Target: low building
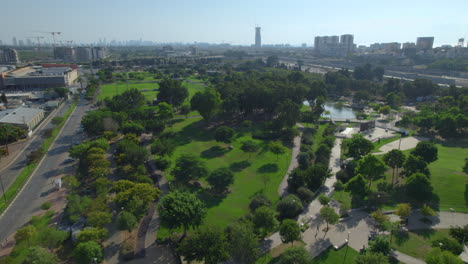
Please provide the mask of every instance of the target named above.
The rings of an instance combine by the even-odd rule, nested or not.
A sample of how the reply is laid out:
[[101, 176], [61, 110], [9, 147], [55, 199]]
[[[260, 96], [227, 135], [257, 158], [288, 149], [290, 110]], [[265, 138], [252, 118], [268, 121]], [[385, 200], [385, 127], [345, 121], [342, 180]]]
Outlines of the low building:
[[18, 90], [39, 89], [63, 87], [68, 87], [74, 83], [78, 76], [78, 72], [76, 68], [63, 65], [48, 65], [47, 67], [41, 66], [36, 66], [26, 67], [2, 73], [0, 76], [0, 89], [5, 90]]
[[32, 108], [21, 107], [19, 108], [10, 110], [2, 111], [0, 113], [0, 124], [9, 124], [17, 126], [22, 128], [28, 131], [28, 135], [30, 136], [33, 130], [43, 119], [45, 115], [44, 111], [42, 109]]
[[375, 120], [371, 120], [371, 121], [360, 123], [360, 131], [364, 131], [369, 130], [375, 128]]

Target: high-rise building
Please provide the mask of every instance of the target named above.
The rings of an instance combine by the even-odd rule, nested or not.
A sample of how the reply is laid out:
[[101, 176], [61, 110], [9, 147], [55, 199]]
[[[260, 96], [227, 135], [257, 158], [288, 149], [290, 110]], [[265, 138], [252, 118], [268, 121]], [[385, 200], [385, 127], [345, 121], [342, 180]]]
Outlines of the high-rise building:
[[416, 48], [419, 50], [428, 50], [433, 48], [434, 38], [435, 37], [418, 37], [417, 40], [416, 44]]
[[347, 57], [350, 53], [354, 52], [356, 46], [354, 43], [354, 36], [349, 34], [341, 35], [341, 41], [339, 36], [319, 36], [315, 37], [314, 42], [314, 47], [315, 53], [328, 56], [337, 57]]
[[76, 50], [76, 59], [81, 62], [91, 61], [89, 60], [91, 60], [93, 56], [93, 52], [91, 47], [77, 47]]
[[17, 41], [16, 37], [13, 37], [12, 44], [13, 46], [17, 46]]
[[261, 27], [255, 27], [255, 47], [260, 48], [261, 46]]
[[19, 61], [18, 54], [16, 50], [11, 48], [2, 48], [4, 49], [0, 49], [0, 63], [19, 63]]
[[62, 46], [60, 47], [54, 47], [53, 51], [54, 53], [54, 58], [57, 59], [73, 61], [76, 59], [75, 49], [71, 47], [66, 46]]
[[3, 43], [1, 39], [0, 42], [0, 46], [4, 44]]
[[32, 46], [33, 45], [31, 39], [28, 38], [26, 44], [27, 42], [27, 46]]
[[24, 41], [23, 40], [19, 40], [18, 42], [19, 46], [24, 46]]

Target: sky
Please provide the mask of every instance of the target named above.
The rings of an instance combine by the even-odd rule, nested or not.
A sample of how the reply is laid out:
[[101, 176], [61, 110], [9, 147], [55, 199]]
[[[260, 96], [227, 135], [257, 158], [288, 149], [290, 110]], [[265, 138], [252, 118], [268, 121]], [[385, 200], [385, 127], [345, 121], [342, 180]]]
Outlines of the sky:
[[262, 27], [262, 44], [272, 44], [287, 43], [295, 45], [303, 43], [312, 44], [315, 36], [330, 35], [353, 34], [357, 45], [367, 45], [378, 42], [415, 42], [418, 36], [435, 36], [435, 46], [444, 44], [455, 45], [459, 38], [468, 38], [468, 0], [437, 1], [433, 0], [395, 0], [389, 1], [367, 0], [237, 0], [77, 0], [70, 1], [60, 0], [15, 0], [2, 2], [0, 40], [9, 45], [15, 35], [18, 40], [36, 36], [44, 36], [46, 42], [52, 42], [52, 36], [46, 32], [62, 32], [60, 39], [64, 41], [72, 40], [76, 43], [91, 43], [105, 38], [108, 42], [112, 40], [148, 40], [162, 43], [173, 42], [191, 43], [195, 42], [224, 43], [247, 45], [254, 43], [254, 28], [256, 24]]

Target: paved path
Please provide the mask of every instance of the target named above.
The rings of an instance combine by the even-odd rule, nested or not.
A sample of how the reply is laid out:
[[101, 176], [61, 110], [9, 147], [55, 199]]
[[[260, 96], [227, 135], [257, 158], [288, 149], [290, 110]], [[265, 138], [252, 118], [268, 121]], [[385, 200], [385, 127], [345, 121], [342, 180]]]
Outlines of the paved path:
[[293, 143], [291, 161], [288, 169], [281, 183], [278, 188], [278, 193], [280, 197], [284, 197], [288, 195], [289, 194], [287, 190], [288, 189], [288, 185], [287, 180], [289, 175], [294, 169], [298, 167], [298, 163], [297, 156], [299, 155], [300, 151], [301, 140], [304, 126], [299, 123], [295, 124], [298, 126], [299, 130], [299, 135], [295, 137], [294, 136]]
[[392, 250], [392, 251], [389, 255], [394, 257], [400, 261], [406, 264], [425, 264], [426, 262], [424, 261], [413, 257], [400, 252], [395, 250]]
[[406, 150], [415, 148], [417, 144], [421, 141], [427, 140], [427, 138], [421, 137], [412, 136], [410, 137], [406, 137], [399, 139], [401, 140], [396, 140], [387, 144], [382, 146], [379, 150], [381, 152], [373, 153], [375, 155], [379, 155], [387, 153], [394, 149], [399, 149], [403, 151]]

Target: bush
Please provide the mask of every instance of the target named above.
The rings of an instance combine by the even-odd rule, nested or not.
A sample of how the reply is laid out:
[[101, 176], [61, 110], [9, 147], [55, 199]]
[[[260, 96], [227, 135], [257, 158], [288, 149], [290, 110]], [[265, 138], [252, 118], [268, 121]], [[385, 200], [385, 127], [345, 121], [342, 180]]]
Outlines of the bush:
[[307, 145], [312, 145], [313, 141], [313, 135], [310, 133], [303, 133], [301, 140], [301, 143]]
[[159, 156], [154, 159], [154, 163], [158, 170], [164, 171], [169, 168], [171, 164], [171, 160], [169, 158], [165, 157], [163, 157]]
[[309, 154], [305, 152], [301, 152], [297, 157], [297, 158], [300, 168], [304, 170], [308, 168], [310, 164], [310, 158]]
[[313, 200], [314, 194], [311, 190], [305, 187], [301, 187], [297, 189], [297, 194], [302, 201], [303, 203], [307, 204], [311, 202]]
[[50, 201], [46, 201], [48, 202], [44, 202], [41, 206], [42, 211], [43, 210], [47, 210], [51, 208], [51, 204], [52, 205]]
[[438, 247], [442, 250], [449, 251], [458, 256], [459, 255], [463, 252], [463, 247], [459, 242], [454, 239], [448, 238], [442, 238], [440, 239], [439, 239], [432, 241], [432, 246], [434, 247]]
[[258, 208], [262, 206], [267, 206], [267, 207], [271, 206], [272, 203], [271, 202], [267, 197], [262, 194], [258, 194], [252, 199], [249, 205], [249, 207], [252, 212], [256, 210]]
[[137, 220], [135, 216], [131, 212], [123, 211], [122, 211], [117, 220], [118, 228], [120, 230], [126, 230], [130, 232], [136, 225], [137, 224]]
[[339, 180], [337, 181], [336, 181], [334, 185], [334, 189], [337, 191], [341, 191], [344, 190], [344, 184]]
[[464, 239], [466, 241], [468, 237], [468, 224], [463, 227], [464, 228], [460, 227], [456, 226], [457, 227], [450, 227], [449, 234], [450, 232], [450, 236], [457, 240], [459, 243], [463, 243]]
[[56, 124], [54, 125], [61, 123], [64, 119], [64, 117], [54, 117], [51, 122], [53, 123], [51, 124]]
[[302, 212], [303, 208], [301, 201], [296, 195], [290, 194], [278, 202], [277, 206], [277, 210], [279, 213], [281, 218], [294, 218]]

